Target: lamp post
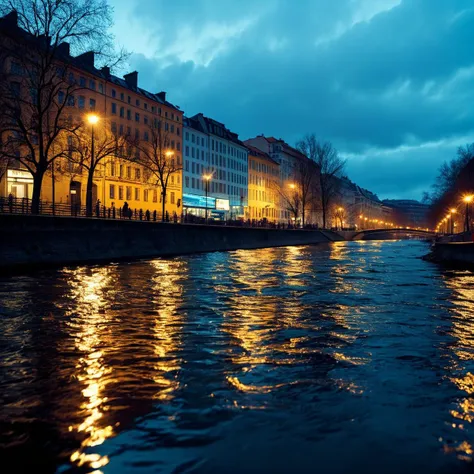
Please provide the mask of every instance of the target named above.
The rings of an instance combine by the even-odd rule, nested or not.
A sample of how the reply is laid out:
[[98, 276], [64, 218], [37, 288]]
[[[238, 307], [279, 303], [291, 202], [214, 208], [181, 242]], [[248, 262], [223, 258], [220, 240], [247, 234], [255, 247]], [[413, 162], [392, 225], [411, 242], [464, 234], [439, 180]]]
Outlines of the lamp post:
[[[91, 155], [90, 170], [93, 170], [95, 167], [94, 159], [95, 161], [95, 125], [99, 122], [99, 118], [96, 114], [92, 113], [87, 115], [87, 120], [91, 127]], [[93, 204], [92, 202], [93, 180], [93, 173], [89, 173], [88, 179], [87, 190], [86, 209], [86, 213], [88, 217], [92, 216], [92, 208]]]
[[342, 207], [338, 207], [339, 218], [341, 225], [341, 232], [343, 229], [343, 227], [342, 214], [344, 210]]
[[470, 226], [469, 207], [470, 203], [473, 201], [474, 197], [474, 195], [468, 195], [464, 197], [463, 200], [466, 204], [465, 219], [465, 227], [467, 232], [471, 231], [470, 230]]
[[205, 184], [205, 222], [207, 225], [208, 221], [208, 197], [209, 187], [209, 183], [212, 177], [212, 175], [210, 174], [205, 174], [207, 175], [203, 175], [203, 177]]
[[452, 208], [451, 210], [450, 208], [451, 224], [451, 234], [454, 234], [454, 214], [457, 212], [456, 209]]

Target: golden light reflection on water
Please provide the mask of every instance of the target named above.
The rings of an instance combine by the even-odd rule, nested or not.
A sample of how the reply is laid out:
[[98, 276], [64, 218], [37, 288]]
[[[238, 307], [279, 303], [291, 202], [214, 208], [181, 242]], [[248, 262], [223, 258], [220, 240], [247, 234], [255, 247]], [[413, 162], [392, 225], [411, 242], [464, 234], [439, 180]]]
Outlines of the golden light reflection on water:
[[[474, 359], [474, 275], [468, 272], [462, 273], [458, 272], [454, 277], [447, 277], [444, 282], [452, 291], [452, 297], [450, 301], [453, 305], [451, 312], [451, 320], [452, 324], [451, 335], [457, 340], [451, 349], [455, 357], [450, 368], [452, 375], [451, 380], [461, 393], [456, 408], [449, 411], [454, 420], [451, 425], [453, 429], [463, 432], [474, 421], [474, 375], [465, 369], [465, 365], [471, 363]], [[464, 461], [473, 461], [473, 449], [472, 444], [465, 440], [456, 442], [455, 446], [444, 444], [444, 452], [453, 453], [460, 459]], [[460, 437], [462, 440], [462, 432]]]
[[106, 385], [112, 381], [112, 369], [105, 364], [104, 356], [100, 348], [102, 344], [107, 343], [107, 328], [108, 316], [104, 292], [111, 283], [112, 278], [110, 268], [79, 268], [68, 272], [69, 297], [72, 303], [70, 310], [66, 313], [75, 334], [75, 346], [82, 356], [77, 361], [75, 377], [82, 385], [82, 402], [79, 407], [79, 413], [83, 420], [79, 425], [69, 427], [69, 431], [76, 431], [86, 436], [81, 443], [81, 448], [70, 455], [70, 460], [80, 466], [87, 465], [94, 469], [98, 469], [108, 464], [108, 457], [89, 452], [90, 448], [101, 445], [105, 440], [113, 435], [113, 428], [104, 419], [104, 414], [109, 408], [108, 399], [104, 394]]
[[183, 295], [183, 287], [180, 279], [187, 271], [183, 264], [179, 265], [175, 262], [163, 260], [157, 260], [150, 262], [155, 271], [152, 281], [153, 285], [152, 289], [153, 293], [152, 306], [157, 313], [153, 323], [154, 349], [157, 361], [154, 367], [154, 375], [153, 379], [159, 388], [155, 398], [162, 401], [169, 401], [173, 399], [176, 391], [179, 387], [179, 382], [177, 378], [177, 373], [181, 367], [180, 362], [176, 354], [181, 344], [181, 336], [184, 323], [182, 314], [178, 309], [178, 302], [182, 301]]

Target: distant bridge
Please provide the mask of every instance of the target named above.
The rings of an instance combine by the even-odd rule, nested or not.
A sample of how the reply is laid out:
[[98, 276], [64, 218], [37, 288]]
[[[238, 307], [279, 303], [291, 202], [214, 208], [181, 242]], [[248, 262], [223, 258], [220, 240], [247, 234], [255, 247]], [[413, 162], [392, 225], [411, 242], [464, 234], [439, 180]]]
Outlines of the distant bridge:
[[425, 238], [427, 239], [435, 237], [435, 232], [418, 229], [396, 228], [390, 229], [368, 229], [350, 232], [346, 231], [340, 232], [346, 240], [382, 240], [418, 238]]

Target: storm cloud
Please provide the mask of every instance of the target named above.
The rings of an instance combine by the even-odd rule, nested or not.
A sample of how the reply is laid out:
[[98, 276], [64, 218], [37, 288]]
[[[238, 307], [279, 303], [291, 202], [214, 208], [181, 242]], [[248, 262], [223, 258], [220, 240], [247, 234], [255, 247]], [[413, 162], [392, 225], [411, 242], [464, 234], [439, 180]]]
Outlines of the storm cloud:
[[332, 141], [348, 162], [347, 171], [350, 178], [384, 198], [405, 197], [419, 198], [431, 183], [439, 165], [454, 155], [458, 146], [474, 140], [474, 5], [471, 0], [249, 0], [176, 0], [172, 2], [159, 0], [114, 0], [117, 40], [133, 51], [128, 67], [138, 70], [140, 85], [154, 92], [166, 90], [171, 101], [177, 104], [189, 115], [201, 112], [223, 122], [243, 139], [262, 133], [283, 138], [292, 144], [307, 133], [315, 132], [319, 137]]

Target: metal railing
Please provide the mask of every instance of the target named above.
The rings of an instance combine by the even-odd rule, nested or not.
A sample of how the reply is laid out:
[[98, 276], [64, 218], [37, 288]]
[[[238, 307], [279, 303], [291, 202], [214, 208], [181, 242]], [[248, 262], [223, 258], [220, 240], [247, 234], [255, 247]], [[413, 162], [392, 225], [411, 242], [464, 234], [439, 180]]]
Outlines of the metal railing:
[[[296, 229], [303, 230], [302, 227], [289, 223], [282, 223], [272, 222], [265, 219], [257, 220], [231, 219], [223, 220], [208, 218], [207, 223], [205, 218], [184, 212], [180, 214], [166, 212], [163, 221], [161, 212], [136, 207], [132, 208], [128, 206], [118, 207], [113, 206], [109, 207], [103, 206], [99, 201], [92, 209], [92, 215], [87, 216], [86, 207], [77, 204], [40, 201], [39, 215], [66, 217], [110, 219], [177, 223], [184, 223], [200, 225], [210, 225], [281, 229]], [[27, 198], [10, 197], [0, 197], [0, 214], [11, 214], [32, 215], [32, 200]], [[306, 224], [304, 230], [316, 230], [320, 229], [317, 224]]]

